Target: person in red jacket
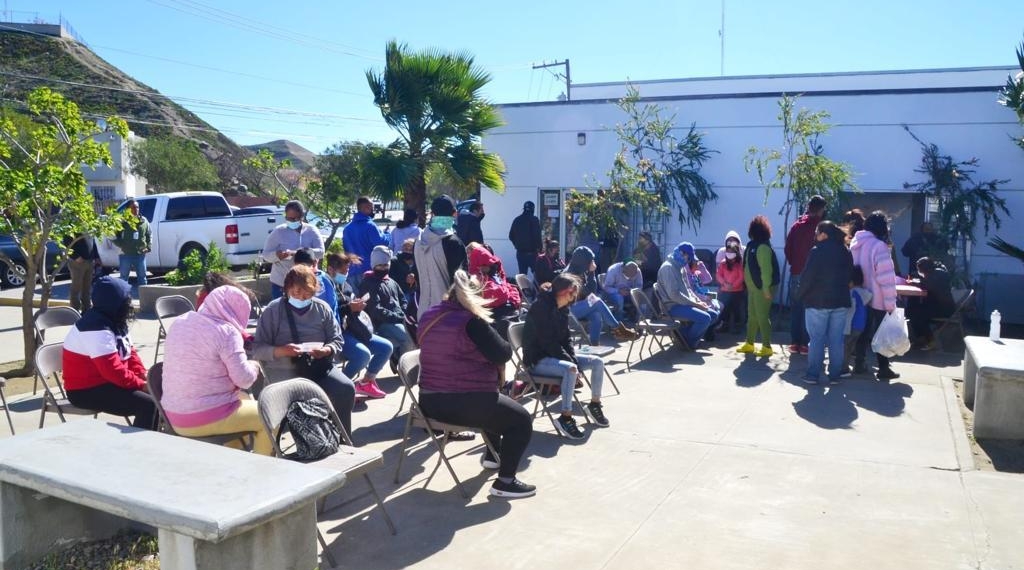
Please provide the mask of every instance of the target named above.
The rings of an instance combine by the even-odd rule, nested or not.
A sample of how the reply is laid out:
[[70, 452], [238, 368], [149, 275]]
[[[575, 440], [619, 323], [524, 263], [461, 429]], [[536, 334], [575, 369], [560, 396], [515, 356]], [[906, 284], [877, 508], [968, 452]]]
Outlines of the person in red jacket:
[[808, 351], [809, 336], [806, 329], [804, 304], [794, 295], [800, 286], [800, 277], [812, 248], [814, 247], [817, 224], [822, 221], [827, 205], [825, 199], [819, 195], [813, 195], [809, 201], [806, 214], [799, 217], [790, 228], [786, 238], [784, 248], [786, 259], [790, 267], [789, 293], [791, 320], [791, 343], [788, 348], [791, 354], [799, 353], [807, 355]]
[[724, 248], [723, 260], [718, 264], [715, 277], [720, 286], [718, 297], [721, 307], [720, 323], [729, 328], [729, 332], [736, 332], [743, 326], [746, 314], [746, 297], [744, 279], [744, 272], [742, 255], [739, 244], [731, 242]]
[[486, 307], [491, 310], [493, 321], [492, 325], [501, 336], [507, 340], [507, 332], [511, 319], [518, 315], [521, 304], [521, 299], [518, 289], [508, 281], [500, 259], [480, 243], [473, 242], [468, 246], [469, 274], [476, 277], [482, 286], [481, 296], [488, 301]]
[[133, 426], [155, 430], [156, 406], [146, 387], [147, 371], [134, 347], [128, 334], [128, 321], [131, 311], [131, 288], [126, 281], [105, 275], [94, 282], [91, 292], [92, 308], [85, 313], [68, 333], [64, 341], [63, 360], [63, 372], [64, 384], [70, 403], [77, 407], [118, 416], [134, 416]]

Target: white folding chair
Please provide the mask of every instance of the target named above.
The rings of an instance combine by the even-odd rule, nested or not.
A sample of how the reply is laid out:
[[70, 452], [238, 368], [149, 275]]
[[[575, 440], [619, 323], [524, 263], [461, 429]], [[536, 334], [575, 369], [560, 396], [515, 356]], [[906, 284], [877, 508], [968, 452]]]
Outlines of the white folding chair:
[[[95, 419], [98, 415], [97, 411], [76, 407], [67, 399], [62, 380], [63, 366], [63, 342], [43, 344], [37, 350], [35, 356], [35, 367], [37, 376], [42, 383], [44, 389], [39, 428], [44, 426], [46, 414], [51, 408], [56, 411], [62, 423], [67, 421], [64, 415], [92, 415]], [[51, 389], [50, 381], [54, 382]], [[129, 419], [125, 418], [127, 422], [131, 423]]]
[[5, 394], [6, 378], [0, 376], [0, 407], [2, 407], [6, 415], [10, 430], [11, 436], [15, 435], [15, 430]]
[[158, 336], [154, 356], [154, 365], [159, 361], [160, 348], [162, 343], [166, 338], [167, 331], [173, 318], [195, 310], [194, 304], [186, 297], [179, 295], [171, 295], [158, 298], [155, 303], [156, 314], [159, 324]]
[[[81, 314], [73, 308], [69, 307], [51, 307], [38, 311], [33, 318], [33, 325], [36, 341], [36, 345], [39, 346], [45, 343], [45, 333], [49, 329], [74, 326], [81, 317]], [[39, 382], [38, 376], [34, 378], [33, 395], [37, 393]]]
[[[419, 383], [420, 367], [420, 349], [404, 353], [399, 362], [398, 375], [411, 402], [399, 454], [399, 460], [395, 472], [394, 483], [399, 484], [400, 472], [408, 447], [411, 430], [416, 427], [425, 429], [431, 442], [438, 449], [439, 461], [423, 485], [427, 486], [442, 463], [446, 466], [462, 496], [468, 499], [469, 495], [450, 463], [450, 459], [469, 452], [477, 447], [449, 456], [444, 453], [450, 433], [469, 431], [483, 434], [483, 429], [453, 424], [430, 418], [423, 412], [413, 389]], [[486, 438], [481, 437], [494, 458], [499, 455]], [[437, 436], [437, 432], [444, 432], [442, 437]]]
[[235, 441], [239, 441], [245, 451], [251, 451], [254, 445], [255, 431], [229, 433], [207, 436], [185, 436], [176, 432], [167, 418], [161, 403], [163, 392], [162, 384], [163, 378], [162, 374], [163, 362], [158, 362], [147, 371], [147, 387], [155, 402], [158, 415], [158, 430], [173, 435], [217, 445], [223, 445]]
[[631, 342], [626, 357], [627, 369], [631, 369], [630, 360], [633, 348], [637, 340], [641, 341], [638, 354], [641, 360], [645, 342], [649, 342], [648, 346], [649, 356], [653, 356], [653, 346], [656, 342], [661, 350], [666, 350], [660, 337], [667, 337], [671, 340], [672, 334], [680, 324], [676, 321], [668, 321], [657, 318], [656, 310], [647, 295], [639, 287], [630, 290], [630, 295], [637, 310], [637, 321], [636, 330], [645, 334]]

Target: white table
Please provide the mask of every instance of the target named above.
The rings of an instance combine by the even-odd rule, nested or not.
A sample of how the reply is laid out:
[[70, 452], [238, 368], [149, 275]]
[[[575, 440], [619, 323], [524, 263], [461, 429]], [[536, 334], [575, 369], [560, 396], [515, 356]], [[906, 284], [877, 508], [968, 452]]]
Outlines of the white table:
[[974, 437], [979, 438], [1024, 439], [1024, 340], [1014, 339], [1004, 339], [993, 341], [986, 337], [969, 336], [965, 338], [964, 377], [964, 398], [966, 405], [974, 410]]

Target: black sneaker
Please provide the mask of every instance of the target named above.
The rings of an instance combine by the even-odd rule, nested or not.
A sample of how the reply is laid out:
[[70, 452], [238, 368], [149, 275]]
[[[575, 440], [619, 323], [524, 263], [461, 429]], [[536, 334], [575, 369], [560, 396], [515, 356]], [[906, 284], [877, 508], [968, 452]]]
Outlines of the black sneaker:
[[574, 418], [571, 416], [560, 415], [556, 423], [557, 430], [561, 435], [570, 439], [579, 440], [584, 439], [584, 435], [577, 425]]
[[489, 492], [492, 496], [507, 498], [523, 498], [532, 496], [536, 494], [536, 487], [533, 485], [529, 485], [515, 478], [511, 482], [507, 483], [497, 480], [493, 484]]
[[498, 459], [494, 458], [489, 449], [481, 456], [481, 466], [485, 469], [492, 470], [496, 470], [500, 468], [500, 463]]
[[869, 371], [867, 367], [864, 362], [860, 362], [855, 364], [852, 370], [852, 374], [856, 374], [859, 375], [868, 373]]
[[900, 374], [895, 372], [891, 369], [882, 369], [877, 372], [876, 377], [882, 381], [886, 381], [899, 378]]
[[592, 402], [587, 404], [587, 409], [595, 424], [601, 427], [608, 427], [610, 423], [604, 414], [602, 404], [598, 402]]
[[840, 372], [839, 377], [840, 378], [847, 378], [851, 377], [853, 372], [851, 368], [847, 366]]

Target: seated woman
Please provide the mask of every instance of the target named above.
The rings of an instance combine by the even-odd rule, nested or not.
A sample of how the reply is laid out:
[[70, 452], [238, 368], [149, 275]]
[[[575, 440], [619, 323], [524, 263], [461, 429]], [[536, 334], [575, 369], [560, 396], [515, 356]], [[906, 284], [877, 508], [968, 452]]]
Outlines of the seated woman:
[[511, 320], [517, 317], [521, 306], [519, 291], [515, 286], [508, 282], [500, 259], [479, 243], [474, 242], [468, 246], [469, 274], [478, 280], [482, 288], [481, 296], [488, 301], [486, 306], [491, 312], [493, 326], [503, 338], [507, 340], [507, 333]]
[[319, 286], [319, 281], [311, 269], [303, 265], [295, 265], [284, 278], [283, 296], [272, 301], [263, 311], [257, 325], [253, 352], [255, 359], [263, 362], [268, 381], [298, 377], [307, 378], [320, 386], [327, 394], [347, 431], [351, 434], [351, 414], [354, 402], [355, 390], [352, 381], [334, 366], [334, 357], [342, 351], [343, 341], [340, 327], [331, 309], [322, 300], [314, 298]]
[[569, 265], [564, 272], [576, 276], [582, 284], [579, 291], [580, 299], [571, 305], [570, 310], [577, 319], [588, 321], [590, 345], [598, 345], [603, 326], [608, 325], [612, 330], [613, 336], [618, 340], [633, 340], [640, 337], [637, 333], [617, 320], [605, 302], [598, 296], [599, 292], [596, 276], [596, 264], [593, 252], [587, 246], [579, 246], [573, 252]]
[[541, 291], [536, 302], [532, 304], [527, 315], [524, 329], [523, 364], [539, 375], [562, 377], [561, 387], [561, 413], [556, 426], [563, 436], [573, 439], [581, 439], [585, 436], [579, 429], [572, 415], [573, 394], [580, 370], [588, 370], [591, 386], [591, 400], [587, 407], [596, 424], [605, 428], [610, 424], [603, 412], [601, 399], [604, 371], [604, 365], [601, 358], [589, 355], [575, 354], [570, 337], [568, 316], [570, 305], [574, 303], [580, 288], [580, 281], [574, 274], [564, 273], [555, 277], [550, 288]]
[[370, 261], [372, 270], [365, 273], [360, 281], [358, 295], [368, 297], [365, 310], [369, 316], [376, 334], [389, 340], [393, 344], [392, 362], [396, 362], [406, 351], [415, 350], [416, 346], [405, 326], [413, 322], [407, 311], [406, 298], [400, 287], [389, 275], [391, 259], [390, 252], [386, 246], [377, 246], [371, 251]]
[[65, 337], [62, 357], [64, 386], [70, 403], [77, 407], [119, 416], [134, 416], [133, 426], [146, 429], [156, 429], [156, 404], [146, 388], [147, 371], [134, 347], [128, 334], [128, 322], [131, 311], [131, 290], [128, 282], [106, 275], [94, 281], [91, 292], [92, 305], [69, 331]]
[[719, 264], [716, 273], [716, 278], [720, 285], [719, 294], [719, 300], [721, 308], [720, 321], [727, 326], [730, 332], [738, 332], [743, 325], [746, 317], [746, 293], [744, 283], [743, 261], [740, 245], [730, 241], [725, 248], [723, 259]]
[[937, 347], [931, 325], [931, 319], [949, 317], [955, 312], [956, 304], [952, 294], [951, 278], [948, 271], [942, 263], [928, 257], [922, 257], [917, 261], [916, 266], [920, 279], [909, 281], [918, 285], [928, 293], [925, 297], [911, 299], [907, 304], [907, 315], [910, 322], [911, 333], [916, 340], [917, 347], [924, 350], [932, 350]]
[[659, 270], [657, 282], [659, 286], [661, 303], [670, 316], [688, 320], [690, 324], [684, 325], [677, 331], [679, 339], [684, 341], [686, 349], [695, 350], [710, 327], [718, 317], [718, 312], [710, 305], [701, 299], [694, 290], [689, 277], [690, 273], [688, 269], [689, 258], [684, 252], [684, 241], [676, 247], [672, 254], [667, 257]]
[[368, 315], [364, 311], [367, 302], [356, 295], [347, 279], [352, 263], [359, 259], [357, 255], [332, 253], [327, 255], [327, 273], [334, 283], [337, 292], [338, 304], [337, 318], [343, 330], [344, 345], [342, 351], [342, 356], [346, 362], [342, 372], [349, 378], [357, 378], [360, 372], [365, 369], [365, 376], [355, 382], [356, 393], [374, 399], [386, 397], [386, 393], [376, 384], [376, 377], [389, 360], [393, 350], [391, 342], [373, 332], [373, 327]]
[[318, 268], [318, 264], [316, 259], [309, 248], [300, 248], [294, 253], [293, 260], [295, 264], [301, 264], [311, 268], [319, 281], [320, 285], [315, 298], [322, 300], [336, 313], [338, 302], [336, 292], [330, 277]]
[[517, 469], [532, 435], [532, 417], [524, 407], [499, 391], [499, 372], [511, 357], [511, 347], [489, 324], [492, 318], [480, 294], [482, 285], [462, 270], [457, 270], [452, 286], [443, 301], [423, 313], [420, 339], [420, 404], [425, 414], [440, 421], [483, 429], [485, 439], [500, 453], [497, 459], [487, 450], [480, 461], [484, 468], [498, 470], [498, 478], [491, 487], [490, 494], [498, 497], [517, 498], [535, 495], [535, 486], [526, 484], [516, 478]]
[[538, 256], [533, 266], [535, 283], [539, 286], [552, 281], [556, 275], [565, 269], [565, 264], [560, 257], [560, 246], [558, 242], [554, 240], [546, 240], [545, 245], [544, 253]]
[[264, 455], [272, 455], [272, 441], [261, 423], [257, 402], [241, 391], [251, 387], [260, 375], [260, 365], [248, 359], [243, 348], [243, 337], [251, 308], [248, 295], [233, 286], [215, 288], [196, 312], [187, 313], [174, 321], [167, 333], [164, 364], [162, 406], [169, 422], [180, 435], [197, 437], [248, 431], [255, 432], [254, 452]]

